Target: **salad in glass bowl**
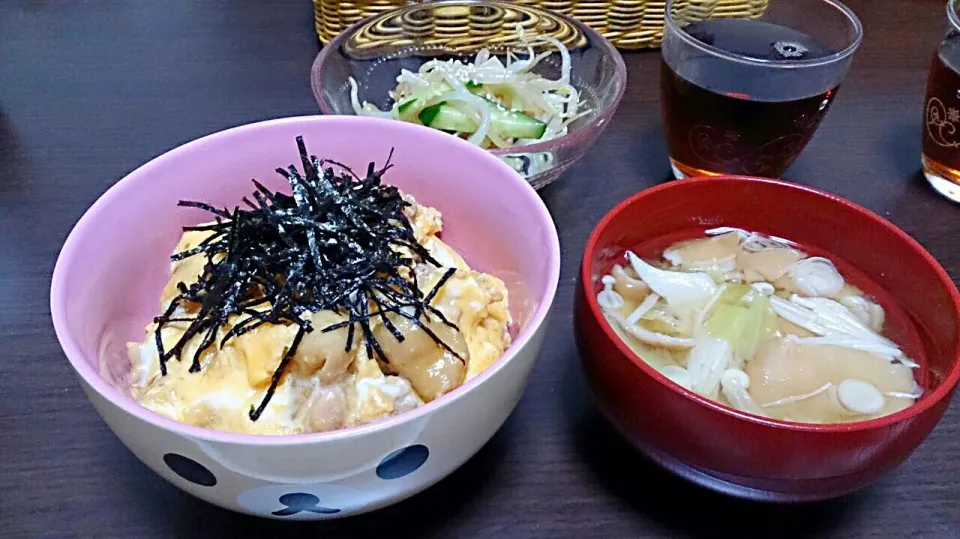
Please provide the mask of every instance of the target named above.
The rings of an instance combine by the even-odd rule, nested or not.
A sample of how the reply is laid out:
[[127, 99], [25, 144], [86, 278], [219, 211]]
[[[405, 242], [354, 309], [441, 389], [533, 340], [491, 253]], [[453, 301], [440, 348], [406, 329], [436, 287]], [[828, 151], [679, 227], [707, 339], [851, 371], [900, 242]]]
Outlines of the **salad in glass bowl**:
[[363, 21], [346, 30], [320, 52], [311, 71], [314, 94], [324, 114], [350, 114], [379, 117], [423, 125], [458, 136], [499, 156], [538, 189], [552, 181], [581, 157], [597, 139], [618, 105], [627, 79], [621, 56], [607, 40], [586, 26], [568, 17], [539, 9], [502, 2], [455, 0], [411, 5]]

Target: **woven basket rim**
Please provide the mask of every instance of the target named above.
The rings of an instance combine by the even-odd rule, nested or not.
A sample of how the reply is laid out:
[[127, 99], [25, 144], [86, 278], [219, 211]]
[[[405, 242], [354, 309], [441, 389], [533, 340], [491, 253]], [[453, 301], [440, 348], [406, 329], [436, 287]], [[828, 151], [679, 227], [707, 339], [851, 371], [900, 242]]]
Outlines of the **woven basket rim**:
[[[621, 50], [653, 49], [660, 46], [665, 28], [664, 15], [666, 0], [514, 0], [514, 4], [535, 8], [574, 17], [602, 35]], [[410, 4], [410, 0], [379, 0], [375, 2], [356, 0], [352, 2], [337, 2], [330, 0], [313, 0], [315, 11], [315, 28], [321, 43], [328, 44], [347, 26], [364, 18], [379, 15]], [[700, 7], [730, 15], [740, 14], [746, 17], [752, 17], [765, 10], [769, 0], [685, 0], [695, 2]], [[413, 0], [419, 4], [429, 0]]]

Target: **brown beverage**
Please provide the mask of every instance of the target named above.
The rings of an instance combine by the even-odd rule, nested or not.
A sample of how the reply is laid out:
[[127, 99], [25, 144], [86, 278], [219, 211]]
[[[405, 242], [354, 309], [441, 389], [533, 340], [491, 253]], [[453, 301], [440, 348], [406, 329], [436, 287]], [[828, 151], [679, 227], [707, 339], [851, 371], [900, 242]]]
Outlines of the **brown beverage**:
[[922, 150], [922, 160], [925, 173], [957, 185], [960, 190], [960, 75], [956, 66], [951, 65], [950, 58], [956, 58], [960, 48], [960, 35], [953, 31], [943, 42], [934, 56], [928, 80], [923, 127]]
[[[757, 75], [754, 69], [748, 77], [742, 64], [704, 54], [684, 58], [674, 67], [664, 58], [661, 65], [662, 110], [671, 162], [684, 176], [700, 176], [727, 173], [779, 177], [807, 144], [827, 111], [836, 91], [836, 85], [823, 92], [823, 81], [813, 80], [805, 73], [782, 70], [767, 77]], [[704, 43], [738, 55], [767, 60], [816, 59], [834, 52], [804, 33], [782, 26], [760, 21], [737, 19], [714, 19], [697, 22], [684, 27], [684, 31]]]

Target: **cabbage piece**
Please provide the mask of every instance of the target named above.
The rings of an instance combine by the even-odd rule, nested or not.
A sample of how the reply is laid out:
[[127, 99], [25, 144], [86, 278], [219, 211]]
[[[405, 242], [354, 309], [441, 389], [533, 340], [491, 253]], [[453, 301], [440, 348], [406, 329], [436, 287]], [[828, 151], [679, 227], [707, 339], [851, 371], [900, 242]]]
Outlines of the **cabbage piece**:
[[725, 341], [732, 347], [736, 364], [740, 364], [753, 355], [761, 341], [775, 334], [776, 318], [770, 307], [770, 299], [746, 285], [734, 285], [727, 288], [709, 313], [704, 326], [706, 334]]
[[749, 309], [746, 307], [722, 303], [717, 305], [712, 309], [711, 314], [704, 325], [707, 334], [713, 337], [724, 340], [735, 347], [739, 343], [748, 323]]
[[760, 343], [774, 336], [777, 330], [776, 316], [771, 307], [769, 297], [753, 290], [750, 294], [744, 295], [749, 304], [747, 316], [747, 321], [739, 342], [736, 347], [738, 357], [744, 360], [753, 356]]

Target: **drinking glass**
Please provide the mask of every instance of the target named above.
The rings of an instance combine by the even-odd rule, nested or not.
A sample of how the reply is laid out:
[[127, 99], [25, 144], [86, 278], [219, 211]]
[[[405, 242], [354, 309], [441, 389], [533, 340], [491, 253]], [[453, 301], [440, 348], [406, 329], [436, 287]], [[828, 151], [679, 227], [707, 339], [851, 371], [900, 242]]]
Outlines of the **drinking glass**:
[[834, 99], [862, 37], [862, 26], [853, 11], [834, 0], [762, 0], [741, 13], [715, 14], [688, 0], [667, 0], [666, 25], [662, 48], [661, 76], [662, 112], [670, 160], [676, 178], [730, 174], [779, 177], [808, 143]]
[[928, 81], [925, 105], [921, 159], [925, 177], [934, 189], [953, 201], [960, 202], [960, 13], [960, 2], [953, 0], [947, 3], [947, 15], [949, 26], [945, 36], [934, 55]]

